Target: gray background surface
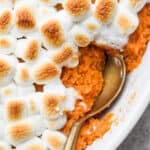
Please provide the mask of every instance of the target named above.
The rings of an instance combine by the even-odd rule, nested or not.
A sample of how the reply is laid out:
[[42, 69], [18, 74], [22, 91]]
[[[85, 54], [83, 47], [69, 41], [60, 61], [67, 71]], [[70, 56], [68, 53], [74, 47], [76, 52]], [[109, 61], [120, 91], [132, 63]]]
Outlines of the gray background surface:
[[126, 139], [120, 146], [118, 149], [119, 150], [150, 150], [150, 106], [149, 106], [139, 121], [136, 126], [129, 135]]

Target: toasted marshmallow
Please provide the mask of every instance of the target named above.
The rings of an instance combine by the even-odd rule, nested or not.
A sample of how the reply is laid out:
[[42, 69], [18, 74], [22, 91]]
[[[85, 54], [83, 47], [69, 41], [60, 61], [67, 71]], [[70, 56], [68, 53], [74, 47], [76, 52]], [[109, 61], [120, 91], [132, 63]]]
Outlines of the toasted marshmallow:
[[15, 15], [14, 14], [15, 19], [14, 17], [15, 23], [15, 33], [17, 33], [18, 35], [16, 36], [19, 36], [18, 31], [19, 32], [23, 34], [32, 33], [35, 31], [37, 24], [36, 8], [36, 4], [34, 0], [21, 0], [23, 1], [18, 1], [18, 3], [16, 3], [14, 11]]
[[36, 138], [36, 137], [22, 144], [17, 147], [17, 150], [47, 150], [47, 148], [44, 143], [40, 138]]
[[3, 54], [10, 54], [14, 53], [14, 51], [16, 47], [16, 39], [11, 36], [5, 35], [3, 36], [1, 36], [0, 39], [0, 53]]
[[90, 11], [91, 1], [89, 0], [65, 0], [64, 4], [64, 8], [67, 13], [72, 19], [74, 21], [79, 21], [85, 18], [89, 12]]
[[40, 104], [41, 98], [40, 100], [41, 96], [41, 93], [36, 92], [36, 93], [33, 94], [28, 96], [26, 99], [28, 105], [28, 109], [29, 115], [36, 115], [40, 113], [40, 108], [39, 110], [40, 106], [41, 102]]
[[43, 93], [41, 100], [41, 104], [40, 111], [41, 114], [48, 119], [57, 119], [60, 115], [60, 105], [62, 101], [63, 101], [65, 97], [63, 97], [52, 94], [50, 92], [48, 93]]
[[49, 48], [49, 47], [56, 48], [60, 46], [64, 43], [65, 39], [65, 37], [63, 29], [60, 22], [56, 19], [52, 19], [54, 18], [50, 19], [44, 23], [42, 25], [40, 29], [40, 30], [43, 40], [44, 45]]
[[21, 85], [17, 85], [17, 96], [20, 97], [26, 97], [34, 93], [35, 93], [35, 89], [33, 85], [27, 85], [25, 86]]
[[96, 18], [92, 16], [93, 17], [90, 17], [83, 21], [81, 25], [89, 32], [92, 34], [97, 34], [99, 32], [101, 25]]
[[32, 125], [32, 123], [27, 120], [23, 120], [25, 121], [18, 122], [11, 124], [6, 127], [6, 131], [5, 136], [6, 134], [6, 139], [10, 144], [15, 146], [22, 143], [23, 142], [27, 141], [33, 137], [35, 133], [35, 131]]
[[99, 22], [100, 21], [102, 23], [109, 23], [113, 20], [116, 10], [117, 4], [117, 0], [96, 0], [95, 9], [95, 13], [94, 11], [95, 16]]
[[15, 69], [16, 71], [15, 67], [17, 63], [17, 61], [13, 56], [9, 56], [1, 54], [0, 55], [0, 85], [2, 86], [7, 84], [10, 83], [15, 74]]
[[71, 36], [74, 41], [77, 45], [77, 46], [82, 47], [84, 47], [88, 46], [93, 39], [93, 37], [83, 28], [79, 26], [74, 26], [70, 32], [71, 32]]
[[4, 9], [0, 9], [0, 34], [5, 34], [9, 32], [12, 26], [12, 19], [13, 21], [12, 15], [12, 11], [8, 8], [2, 8]]
[[14, 83], [10, 83], [10, 84], [2, 88], [1, 87], [0, 94], [0, 99], [2, 100], [2, 104], [3, 103], [9, 99], [13, 98], [17, 96], [17, 88], [15, 84]]
[[0, 141], [0, 150], [11, 150], [11, 148], [9, 144], [3, 141]]
[[51, 92], [50, 93], [58, 96], [65, 97], [66, 95], [66, 89], [61, 80], [59, 79], [55, 79], [57, 80], [52, 80], [54, 81], [50, 82], [50, 84], [45, 85], [44, 88], [44, 92], [49, 92], [47, 93]]
[[66, 96], [65, 100], [61, 103], [61, 109], [64, 111], [73, 111], [75, 107], [75, 103], [77, 99], [82, 99], [82, 98], [74, 88], [67, 88], [66, 92]]
[[57, 131], [53, 131], [47, 130], [43, 133], [42, 139], [44, 140], [47, 145], [49, 149], [56, 150], [63, 150], [66, 140], [66, 136], [63, 134]]
[[117, 14], [116, 14], [114, 22], [114, 26], [116, 27], [116, 30], [122, 34], [127, 36], [134, 32], [138, 25], [139, 21], [138, 22], [138, 17], [137, 15], [132, 13], [122, 5], [120, 4], [118, 8]]
[[35, 135], [37, 136], [41, 136], [44, 131], [45, 129], [46, 131], [46, 127], [44, 123], [43, 124], [44, 118], [40, 115], [35, 115], [37, 116], [32, 116], [28, 119], [31, 123], [33, 127], [35, 130]]
[[53, 120], [45, 120], [46, 127], [51, 130], [61, 130], [59, 129], [63, 128], [67, 121], [67, 116], [65, 115], [63, 115], [58, 118], [59, 119]]
[[123, 0], [120, 2], [124, 4], [123, 5], [130, 9], [131, 11], [136, 13], [140, 11], [144, 6], [146, 4], [147, 0]]
[[25, 101], [21, 99], [18, 98], [14, 98], [9, 100], [5, 103], [5, 116], [7, 121], [12, 122], [18, 121], [24, 118], [27, 114], [26, 115], [27, 111], [26, 113], [27, 107]]
[[39, 84], [47, 84], [53, 79], [59, 76], [60, 75], [60, 71], [58, 67], [52, 62], [48, 60], [46, 60], [44, 61], [40, 63], [40, 62], [34, 66], [32, 70], [32, 74], [34, 82], [38, 83]]
[[18, 63], [17, 66], [16, 73], [14, 79], [17, 84], [24, 85], [30, 85], [34, 82], [33, 81], [30, 74], [29, 69], [26, 63]]
[[37, 0], [39, 1], [39, 5], [43, 4], [47, 6], [54, 6], [59, 3], [60, 0]]
[[62, 48], [53, 55], [52, 60], [57, 64], [61, 64], [66, 61], [73, 55], [74, 47], [70, 44], [65, 44]]
[[41, 44], [39, 40], [37, 38], [31, 37], [27, 39], [25, 39], [19, 40], [17, 46], [15, 53], [15, 55], [19, 58], [23, 59], [25, 61], [30, 63], [34, 62], [42, 55], [40, 51], [41, 47], [40, 49]]

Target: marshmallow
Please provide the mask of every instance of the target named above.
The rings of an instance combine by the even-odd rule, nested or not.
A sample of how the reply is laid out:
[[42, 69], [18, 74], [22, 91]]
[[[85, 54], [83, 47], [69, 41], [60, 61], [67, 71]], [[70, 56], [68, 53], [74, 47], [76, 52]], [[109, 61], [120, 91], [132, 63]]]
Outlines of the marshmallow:
[[118, 8], [117, 13], [115, 17], [114, 22], [115, 30], [120, 32], [122, 34], [128, 36], [132, 33], [134, 32], [138, 25], [139, 21], [138, 22], [138, 17], [137, 15], [132, 13], [122, 5], [120, 4]]
[[16, 73], [14, 79], [17, 84], [24, 85], [30, 85], [34, 82], [33, 81], [31, 77], [29, 69], [26, 63], [19, 63], [17, 64]]
[[38, 58], [42, 55], [41, 52], [41, 47], [40, 49], [41, 44], [39, 40], [37, 38], [31, 37], [27, 39], [25, 39], [19, 40], [17, 46], [15, 53], [15, 54], [17, 57], [22, 59], [27, 62], [32, 63], [38, 60]]
[[[5, 129], [6, 125], [4, 121], [5, 120], [1, 120], [0, 118], [0, 129], [1, 127], [0, 134], [0, 139], [3, 140], [4, 140], [5, 136]], [[3, 110], [3, 112], [4, 112], [4, 111]], [[0, 143], [0, 145], [1, 145], [1, 144]]]
[[39, 1], [39, 5], [43, 4], [42, 5], [50, 6], [54, 6], [60, 2], [62, 0], [37, 0]]
[[5, 34], [9, 32], [12, 26], [12, 19], [13, 21], [12, 13], [11, 9], [7, 8], [3, 8], [1, 9], [0, 10], [0, 34]]
[[9, 56], [1, 54], [0, 55], [0, 86], [6, 85], [6, 84], [10, 83], [15, 74], [15, 72], [16, 68], [15, 68], [17, 61], [13, 56]]
[[96, 0], [95, 7], [95, 12], [94, 12], [96, 19], [102, 23], [109, 23], [113, 20], [116, 10], [117, 4], [117, 0]]
[[63, 115], [58, 118], [54, 120], [45, 120], [46, 127], [51, 130], [61, 130], [59, 129], [63, 128], [67, 121], [67, 116], [65, 115]]
[[0, 99], [2, 100], [2, 104], [3, 103], [9, 99], [14, 98], [17, 96], [17, 87], [16, 86], [13, 82], [11, 83], [6, 86], [2, 88], [1, 87], [0, 94]]
[[47, 145], [49, 149], [56, 150], [63, 150], [66, 140], [66, 136], [63, 134], [57, 131], [53, 131], [47, 130], [43, 133], [42, 139], [44, 140]]
[[47, 150], [47, 148], [44, 143], [41, 139], [35, 137], [35, 138], [32, 139], [22, 144], [17, 147], [17, 150]]
[[76, 44], [76, 45], [80, 47], [84, 47], [88, 46], [93, 39], [93, 38], [85, 29], [81, 27], [76, 25], [77, 26], [74, 26], [70, 32], [72, 33], [70, 33], [73, 40]]
[[18, 33], [26, 34], [29, 33], [33, 33], [35, 30], [37, 26], [36, 5], [34, 0], [21, 0], [23, 1], [18, 1], [15, 6], [14, 12], [15, 14], [14, 13], [15, 27], [14, 34], [17, 34], [17, 36], [21, 36], [22, 35]]
[[14, 53], [16, 46], [16, 39], [11, 36], [7, 35], [3, 35], [5, 36], [1, 36], [0, 39], [0, 54], [10, 54]]
[[63, 101], [65, 97], [63, 97], [52, 94], [50, 92], [48, 93], [43, 93], [41, 99], [41, 103], [40, 112], [45, 118], [50, 119], [57, 119], [60, 115], [60, 105], [62, 101]]
[[31, 72], [34, 82], [35, 82], [39, 84], [47, 84], [53, 79], [57, 77], [59, 77], [60, 73], [60, 69], [52, 62], [48, 60], [43, 60], [40, 64], [40, 62], [35, 65], [34, 66], [32, 70], [32, 74]]
[[86, 17], [90, 10], [91, 2], [90, 0], [65, 0], [64, 4], [64, 8], [67, 13], [72, 19], [74, 21], [80, 21]]
[[17, 145], [22, 143], [23, 142], [27, 141], [33, 137], [35, 133], [35, 131], [32, 125], [32, 123], [27, 120], [23, 120], [23, 121], [18, 122], [11, 124], [10, 124], [6, 127], [6, 131], [5, 136], [6, 134], [6, 140], [12, 145], [17, 146]]
[[122, 0], [121, 3], [128, 8], [133, 12], [136, 13], [140, 11], [144, 6], [146, 4], [147, 0]]
[[0, 150], [11, 150], [11, 149], [10, 145], [6, 142], [2, 141], [0, 141]]
[[12, 122], [18, 121], [24, 118], [25, 118], [27, 112], [25, 111], [27, 111], [27, 107], [25, 101], [21, 99], [17, 98], [15, 98], [8, 100], [5, 104], [5, 116], [7, 121]]

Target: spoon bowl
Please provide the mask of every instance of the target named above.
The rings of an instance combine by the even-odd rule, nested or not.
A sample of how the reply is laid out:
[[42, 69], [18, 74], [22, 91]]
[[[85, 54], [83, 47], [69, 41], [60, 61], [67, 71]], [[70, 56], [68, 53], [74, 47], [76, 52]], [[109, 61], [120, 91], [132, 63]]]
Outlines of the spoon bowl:
[[126, 72], [126, 68], [124, 62], [123, 57], [119, 55], [120, 56], [108, 56], [107, 58], [105, 67], [104, 72], [104, 86], [102, 90], [98, 96], [97, 96], [93, 106], [90, 112], [89, 112], [83, 117], [74, 123], [72, 127], [66, 144], [64, 150], [75, 150], [76, 143], [80, 129], [83, 123], [84, 122], [91, 117], [95, 116], [95, 115], [99, 114], [107, 108], [111, 106], [112, 103], [116, 100], [118, 96], [121, 92], [123, 88], [124, 82], [125, 84]]

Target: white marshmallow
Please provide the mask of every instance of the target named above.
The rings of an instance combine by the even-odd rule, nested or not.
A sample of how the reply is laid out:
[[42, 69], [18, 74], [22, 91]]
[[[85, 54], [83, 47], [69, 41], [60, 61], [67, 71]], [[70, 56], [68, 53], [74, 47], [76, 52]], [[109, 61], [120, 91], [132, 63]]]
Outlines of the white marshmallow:
[[0, 98], [2, 102], [3, 103], [9, 99], [14, 98], [17, 96], [17, 87], [16, 86], [13, 82], [4, 87], [0, 89]]
[[44, 143], [40, 138], [34, 137], [36, 138], [33, 138], [30, 140], [22, 144], [17, 147], [17, 150], [47, 150], [47, 148]]
[[39, 4], [40, 5], [53, 6], [54, 6], [60, 2], [58, 1], [62, 1], [60, 0], [38, 0]]
[[0, 54], [10, 54], [14, 53], [16, 46], [16, 39], [11, 36], [7, 35], [3, 35], [5, 36], [0, 36]]
[[3, 150], [11, 150], [11, 146], [9, 144], [4, 141], [0, 141], [0, 149]]
[[47, 145], [49, 149], [56, 150], [63, 150], [66, 140], [66, 136], [60, 132], [56, 131], [54, 131], [46, 130], [43, 134], [42, 139], [44, 140]]
[[137, 13], [143, 8], [147, 1], [148, 0], [123, 0], [121, 1], [122, 5], [123, 5], [131, 10], [132, 12]]
[[1, 54], [0, 55], [0, 67], [1, 65], [0, 70], [0, 86], [2, 86], [6, 85], [11, 82], [11, 81], [15, 74], [16, 67], [17, 61], [13, 56], [9, 56]]
[[0, 139], [3, 140], [5, 139], [5, 129], [6, 125], [4, 121], [5, 120], [0, 120], [0, 129], [1, 127], [0, 134]]
[[127, 37], [132, 33], [134, 32], [138, 25], [139, 24], [138, 17], [137, 15], [132, 13], [122, 5], [120, 4], [118, 8], [117, 13], [114, 19], [114, 23], [113, 23], [115, 27], [114, 31], [115, 30], [119, 32]]
[[63, 128], [67, 121], [67, 116], [65, 115], [61, 116], [57, 119], [55, 120], [45, 120], [46, 127], [51, 130], [61, 130], [59, 129]]
[[64, 111], [73, 111], [75, 107], [75, 103], [77, 99], [82, 99], [82, 98], [74, 88], [67, 88], [66, 93], [66, 99], [63, 101], [61, 105], [61, 109]]
[[44, 131], [46, 128], [46, 127], [43, 121], [44, 121], [44, 118], [42, 116], [38, 115], [34, 116], [29, 117], [29, 119], [28, 119], [31, 123], [35, 131], [35, 135], [37, 136], [41, 136]]
[[23, 97], [23, 98], [28, 96], [34, 93], [35, 93], [35, 89], [33, 85], [30, 85], [26, 86], [28, 85], [25, 86], [17, 85], [17, 96], [19, 97]]
[[29, 85], [33, 84], [33, 81], [30, 74], [29, 65], [28, 67], [26, 63], [19, 63], [17, 64], [16, 73], [14, 79], [17, 84], [22, 85]]

